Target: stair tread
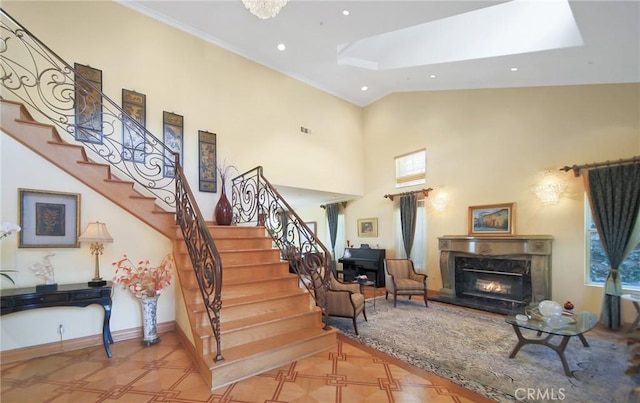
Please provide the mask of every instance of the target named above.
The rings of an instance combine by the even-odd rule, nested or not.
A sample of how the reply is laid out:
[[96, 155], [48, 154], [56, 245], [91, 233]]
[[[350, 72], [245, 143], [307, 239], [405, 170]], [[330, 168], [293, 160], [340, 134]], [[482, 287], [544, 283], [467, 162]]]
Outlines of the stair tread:
[[[306, 309], [302, 310], [296, 307], [297, 310], [291, 309], [277, 311], [271, 312], [257, 316], [248, 317], [240, 319], [225, 321], [221, 318], [220, 326], [222, 335], [235, 331], [279, 321], [295, 318], [301, 318], [308, 315], [315, 315], [319, 310], [319, 308], [305, 305]], [[197, 325], [197, 328], [203, 328], [206, 334], [202, 334], [201, 337], [212, 337], [212, 332], [210, 324], [208, 322], [205, 324], [201, 324]]]
[[205, 362], [211, 363], [210, 368], [211, 370], [234, 364], [235, 362], [259, 355], [265, 353], [270, 353], [281, 348], [284, 348], [296, 343], [302, 343], [312, 339], [328, 336], [338, 331], [334, 328], [330, 330], [323, 330], [321, 326], [317, 328], [307, 329], [303, 329], [298, 332], [282, 334], [242, 345], [226, 349], [221, 353], [225, 359], [216, 363], [212, 361], [216, 355], [215, 353], [209, 354], [205, 354], [203, 358]]
[[[272, 292], [248, 295], [240, 297], [223, 298], [222, 305], [222, 313], [225, 307], [230, 307], [249, 304], [257, 302], [263, 302], [272, 300], [288, 298], [308, 294], [308, 292], [299, 288], [296, 288], [291, 290], [285, 290], [281, 291], [276, 294]], [[191, 303], [187, 305], [193, 312], [200, 312], [205, 310], [205, 309], [202, 303]]]

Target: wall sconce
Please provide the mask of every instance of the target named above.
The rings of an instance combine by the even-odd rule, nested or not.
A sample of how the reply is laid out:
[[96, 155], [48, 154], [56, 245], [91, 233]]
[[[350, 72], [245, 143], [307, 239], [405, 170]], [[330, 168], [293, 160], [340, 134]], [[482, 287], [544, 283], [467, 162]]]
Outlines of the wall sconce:
[[551, 171], [542, 171], [544, 176], [540, 184], [532, 188], [532, 190], [544, 205], [548, 205], [557, 204], [567, 187], [567, 185]]
[[104, 248], [103, 243], [112, 243], [113, 239], [108, 232], [105, 223], [95, 222], [88, 224], [84, 232], [80, 236], [78, 240], [81, 242], [91, 242], [90, 249], [92, 255], [95, 255], [95, 269], [94, 278], [88, 282], [88, 286], [93, 287], [100, 287], [106, 285], [106, 281], [100, 277], [99, 268], [99, 257], [103, 252]]
[[438, 212], [443, 212], [446, 208], [448, 206], [449, 200], [447, 194], [443, 192], [439, 192], [436, 196], [431, 199], [430, 201], [434, 209]]

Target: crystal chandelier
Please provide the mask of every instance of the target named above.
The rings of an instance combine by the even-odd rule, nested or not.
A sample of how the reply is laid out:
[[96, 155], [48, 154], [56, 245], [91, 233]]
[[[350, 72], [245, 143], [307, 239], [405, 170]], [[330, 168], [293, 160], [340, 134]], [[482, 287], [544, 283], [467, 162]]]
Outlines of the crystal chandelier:
[[250, 12], [256, 16], [261, 19], [266, 19], [274, 17], [278, 14], [282, 7], [286, 6], [287, 0], [242, 0], [243, 4]]

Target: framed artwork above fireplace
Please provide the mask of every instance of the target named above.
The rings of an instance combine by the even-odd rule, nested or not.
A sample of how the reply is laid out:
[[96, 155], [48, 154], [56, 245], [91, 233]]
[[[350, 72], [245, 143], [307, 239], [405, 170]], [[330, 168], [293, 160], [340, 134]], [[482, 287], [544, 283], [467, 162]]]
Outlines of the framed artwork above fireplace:
[[469, 206], [468, 217], [469, 235], [476, 236], [511, 236], [515, 235], [515, 213], [516, 203], [497, 204], [476, 206]]

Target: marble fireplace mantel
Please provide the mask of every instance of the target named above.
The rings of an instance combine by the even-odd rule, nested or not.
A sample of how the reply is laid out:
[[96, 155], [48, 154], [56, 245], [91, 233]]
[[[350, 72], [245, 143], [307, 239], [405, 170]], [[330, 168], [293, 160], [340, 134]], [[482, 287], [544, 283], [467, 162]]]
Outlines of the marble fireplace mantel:
[[468, 257], [499, 259], [531, 259], [532, 295], [534, 301], [538, 301], [551, 298], [551, 254], [553, 237], [549, 235], [497, 236], [462, 236], [448, 235], [439, 238], [440, 262], [440, 268], [443, 286], [439, 293], [441, 299], [456, 299], [455, 280], [455, 258], [463, 256]]

